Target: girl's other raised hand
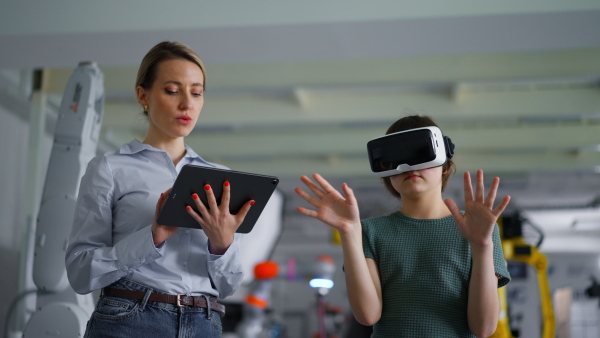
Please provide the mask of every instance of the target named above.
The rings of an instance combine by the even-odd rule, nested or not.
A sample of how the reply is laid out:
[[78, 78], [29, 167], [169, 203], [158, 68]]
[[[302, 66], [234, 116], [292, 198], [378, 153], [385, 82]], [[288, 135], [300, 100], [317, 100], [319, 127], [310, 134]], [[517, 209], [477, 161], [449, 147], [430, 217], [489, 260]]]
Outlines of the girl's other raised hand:
[[317, 219], [331, 226], [339, 231], [343, 235], [356, 230], [360, 231], [360, 220], [359, 211], [356, 199], [351, 188], [345, 183], [342, 184], [342, 189], [343, 195], [335, 189], [320, 175], [316, 173], [312, 176], [319, 185], [315, 184], [309, 177], [303, 175], [300, 179], [314, 195], [314, 197], [300, 188], [295, 188], [295, 192], [315, 208], [316, 210], [307, 209], [302, 207], [297, 207], [296, 210], [303, 214]]
[[461, 213], [454, 201], [447, 199], [444, 201], [451, 212], [462, 235], [473, 245], [488, 245], [492, 243], [492, 234], [494, 225], [501, 214], [504, 211], [510, 200], [510, 196], [506, 195], [495, 208], [493, 207], [500, 180], [497, 176], [494, 178], [488, 194], [484, 197], [485, 192], [484, 187], [483, 171], [478, 169], [477, 173], [475, 195], [473, 194], [470, 173], [465, 171], [464, 178], [464, 195], [465, 201], [464, 214]]

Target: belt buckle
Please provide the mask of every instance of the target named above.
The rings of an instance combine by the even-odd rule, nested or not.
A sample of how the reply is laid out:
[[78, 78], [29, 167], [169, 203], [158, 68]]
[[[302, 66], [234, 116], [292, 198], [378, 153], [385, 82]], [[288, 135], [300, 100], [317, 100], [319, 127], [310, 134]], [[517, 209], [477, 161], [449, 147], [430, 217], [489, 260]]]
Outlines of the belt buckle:
[[182, 305], [182, 301], [181, 297], [186, 295], [184, 294], [177, 294], [176, 305], [179, 307], [184, 307], [187, 305], [183, 304]]

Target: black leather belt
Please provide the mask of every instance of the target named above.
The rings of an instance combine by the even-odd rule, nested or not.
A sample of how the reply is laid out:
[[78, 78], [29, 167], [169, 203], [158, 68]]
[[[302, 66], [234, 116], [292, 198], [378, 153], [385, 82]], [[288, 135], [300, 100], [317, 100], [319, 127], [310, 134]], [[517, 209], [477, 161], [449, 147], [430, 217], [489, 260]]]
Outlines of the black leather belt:
[[[202, 296], [188, 296], [184, 294], [174, 295], [156, 293], [152, 293], [148, 299], [150, 301], [173, 304], [179, 307], [191, 306], [194, 307], [208, 308], [207, 305], [206, 298]], [[103, 288], [103, 296], [131, 299], [140, 300], [144, 299], [147, 292], [127, 290], [112, 288]], [[218, 303], [216, 297], [209, 297], [210, 309], [219, 313], [222, 318], [225, 314], [225, 305]]]

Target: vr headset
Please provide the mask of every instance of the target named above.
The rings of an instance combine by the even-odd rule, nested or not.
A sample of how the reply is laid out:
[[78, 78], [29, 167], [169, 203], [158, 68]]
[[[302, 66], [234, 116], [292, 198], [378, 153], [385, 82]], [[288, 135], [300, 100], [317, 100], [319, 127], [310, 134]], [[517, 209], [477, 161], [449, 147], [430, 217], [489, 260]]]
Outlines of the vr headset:
[[396, 175], [409, 171], [418, 170], [436, 167], [443, 165], [447, 159], [453, 157], [455, 146], [448, 136], [443, 136], [439, 128], [431, 126], [429, 127], [417, 128], [385, 135], [369, 141], [367, 144], [368, 153], [371, 169], [374, 173], [380, 177], [384, 177]]

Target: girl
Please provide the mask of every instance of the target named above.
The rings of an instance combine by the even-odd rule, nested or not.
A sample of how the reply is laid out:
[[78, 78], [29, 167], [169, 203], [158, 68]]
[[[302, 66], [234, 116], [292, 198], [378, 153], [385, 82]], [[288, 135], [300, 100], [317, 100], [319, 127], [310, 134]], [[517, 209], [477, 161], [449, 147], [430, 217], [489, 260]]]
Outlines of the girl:
[[[404, 173], [382, 179], [389, 192], [402, 201], [400, 210], [386, 216], [360, 220], [358, 206], [352, 190], [346, 183], [342, 185], [343, 196], [318, 174], [312, 175], [317, 184], [307, 177], [302, 175], [301, 180], [315, 196], [296, 187], [296, 192], [317, 210], [297, 207], [300, 213], [318, 219], [339, 231], [342, 241], [346, 283], [350, 305], [356, 319], [363, 325], [373, 325], [373, 337], [486, 337], [494, 334], [499, 314], [499, 301], [496, 289], [508, 283], [510, 279], [503, 256], [496, 220], [509, 202], [510, 196], [505, 196], [497, 207], [493, 207], [500, 178], [494, 178], [489, 192], [484, 196], [483, 172], [479, 170], [476, 176], [476, 187], [474, 195], [469, 172], [464, 173], [465, 210], [463, 214], [451, 199], [442, 200], [442, 192], [454, 170], [454, 163], [449, 158], [443, 166]], [[390, 126], [386, 134], [427, 126], [437, 126], [429, 117], [409, 116], [400, 119]]]

